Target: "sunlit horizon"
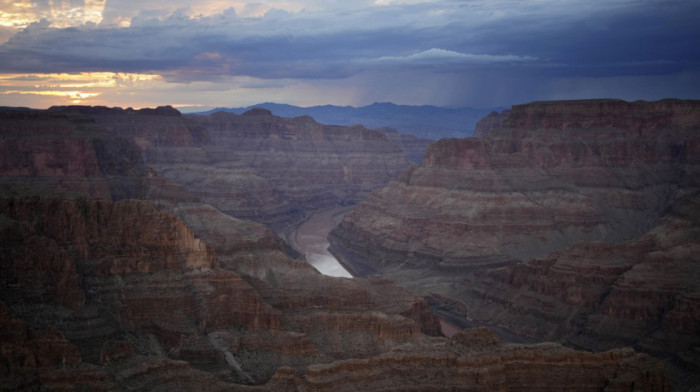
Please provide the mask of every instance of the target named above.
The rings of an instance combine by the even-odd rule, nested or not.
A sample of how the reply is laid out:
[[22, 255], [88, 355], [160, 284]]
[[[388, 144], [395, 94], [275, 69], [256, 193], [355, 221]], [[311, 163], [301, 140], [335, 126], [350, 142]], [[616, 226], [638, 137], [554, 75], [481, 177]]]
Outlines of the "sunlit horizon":
[[547, 0], [535, 3], [510, 0], [461, 2], [442, 0], [361, 0], [354, 2], [330, 2], [318, 0], [207, 1], [53, 0], [48, 2], [0, 0], [0, 105], [40, 108], [72, 104], [143, 108], [167, 105], [175, 107], [242, 107], [264, 102], [276, 102], [305, 107], [327, 104], [358, 107], [377, 102], [448, 107], [494, 107], [541, 100], [600, 98], [617, 98], [627, 100], [700, 99], [700, 54], [692, 49], [700, 38], [700, 29], [693, 15], [700, 13], [700, 3], [682, 0], [666, 5], [659, 2], [633, 2], [622, 0], [580, 2]]

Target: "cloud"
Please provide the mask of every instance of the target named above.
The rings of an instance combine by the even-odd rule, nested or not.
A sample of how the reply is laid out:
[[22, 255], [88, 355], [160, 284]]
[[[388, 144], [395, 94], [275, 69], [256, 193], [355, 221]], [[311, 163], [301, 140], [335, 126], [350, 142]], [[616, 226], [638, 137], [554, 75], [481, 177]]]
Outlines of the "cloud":
[[427, 50], [405, 56], [388, 56], [377, 58], [374, 62], [388, 64], [426, 64], [431, 65], [449, 63], [459, 63], [482, 64], [505, 62], [514, 62], [533, 61], [537, 59], [530, 56], [503, 55], [473, 54], [463, 53], [437, 48], [432, 48]]
[[[700, 39], [700, 28], [695, 20], [700, 11], [698, 1], [622, 0], [561, 1], [555, 0], [442, 0], [428, 1], [260, 0], [255, 3], [229, 0], [146, 2], [140, 0], [98, 1], [57, 0], [52, 2], [35, 2], [23, 15], [32, 22], [0, 46], [0, 73], [62, 73], [101, 72], [162, 75], [161, 83], [183, 84], [188, 88], [207, 88], [234, 91], [252, 92], [256, 88], [272, 94], [289, 94], [294, 89], [318, 96], [324, 87], [329, 95], [345, 91], [355, 99], [382, 100], [370, 98], [370, 93], [378, 96], [397, 96], [413, 86], [436, 92], [424, 95], [444, 104], [470, 98], [475, 90], [497, 85], [502, 99], [523, 95], [513, 87], [539, 84], [554, 89], [580, 85], [553, 81], [599, 80], [617, 78], [699, 73], [700, 52], [694, 49]], [[48, 3], [70, 5], [59, 13], [48, 10]], [[629, 84], [617, 83], [618, 89], [631, 88]], [[7, 7], [7, 0], [0, 0], [0, 7]], [[546, 96], [545, 88], [534, 89]], [[337, 101], [348, 101], [347, 97], [336, 97]], [[63, 17], [74, 12], [75, 19]]]
[[[86, 25], [70, 28], [55, 28], [47, 21], [33, 23], [0, 47], [0, 72], [56, 72], [92, 72], [99, 71], [167, 73], [177, 80], [209, 80], [228, 75], [245, 75], [264, 78], [294, 77], [299, 78], [333, 78], [346, 77], [373, 65], [392, 65], [438, 62], [480, 63], [524, 60], [528, 56], [484, 52], [467, 54], [448, 49], [435, 49], [432, 44], [445, 38], [451, 31], [444, 27], [444, 16], [425, 16], [425, 11], [433, 7], [426, 3], [382, 7], [378, 10], [360, 8], [337, 14], [326, 11], [291, 13], [282, 11], [271, 11], [259, 18], [242, 18], [235, 12], [225, 12], [203, 17], [188, 17], [183, 13], [173, 13], [165, 17], [158, 11], [143, 12], [131, 19], [128, 28], [98, 25]], [[218, 58], [202, 58], [202, 53], [218, 53]], [[456, 46], [454, 40], [445, 40], [445, 47]]]

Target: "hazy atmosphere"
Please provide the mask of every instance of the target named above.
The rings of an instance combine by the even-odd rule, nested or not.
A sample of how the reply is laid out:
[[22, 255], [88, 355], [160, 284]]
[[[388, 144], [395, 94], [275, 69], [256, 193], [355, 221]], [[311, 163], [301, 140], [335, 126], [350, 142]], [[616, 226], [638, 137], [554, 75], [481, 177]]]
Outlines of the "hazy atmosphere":
[[318, 0], [200, 1], [1, 0], [0, 13], [0, 105], [42, 108], [54, 105], [76, 104], [133, 107], [148, 107], [169, 104], [186, 111], [219, 106], [242, 106], [270, 100], [304, 106], [326, 104], [359, 106], [384, 101], [413, 105], [492, 107], [537, 100], [612, 97], [627, 99], [700, 98], [699, 3], [695, 1], [617, 0], [593, 1], [429, 0], [323, 1]]

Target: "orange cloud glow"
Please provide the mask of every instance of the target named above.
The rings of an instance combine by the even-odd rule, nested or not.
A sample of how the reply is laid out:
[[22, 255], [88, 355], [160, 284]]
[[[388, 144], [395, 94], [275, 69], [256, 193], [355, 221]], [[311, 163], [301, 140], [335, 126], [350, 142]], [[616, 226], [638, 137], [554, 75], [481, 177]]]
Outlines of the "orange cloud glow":
[[67, 27], [80, 25], [88, 22], [99, 23], [102, 21], [106, 1], [102, 0], [85, 0], [81, 6], [77, 6], [69, 0], [49, 0], [47, 4], [40, 6], [37, 2], [28, 0], [0, 0], [0, 26], [9, 27], [19, 29], [25, 28], [31, 23], [46, 19], [50, 21], [54, 27]]
[[139, 87], [148, 83], [162, 81], [160, 75], [101, 72], [90, 73], [68, 74], [64, 73], [48, 74], [6, 74], [0, 75], [0, 95], [27, 95], [44, 96], [57, 98], [53, 104], [82, 103], [95, 103], [92, 99], [113, 90], [122, 90], [128, 93], [130, 89]]

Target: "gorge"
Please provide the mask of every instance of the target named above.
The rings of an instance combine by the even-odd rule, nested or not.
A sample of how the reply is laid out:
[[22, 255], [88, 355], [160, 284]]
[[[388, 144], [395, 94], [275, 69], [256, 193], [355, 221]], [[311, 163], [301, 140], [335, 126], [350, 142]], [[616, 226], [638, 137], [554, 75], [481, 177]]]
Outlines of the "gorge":
[[[430, 145], [420, 167], [408, 162], [406, 150], [383, 132], [364, 128], [321, 125], [309, 117], [281, 118], [264, 109], [186, 117], [170, 107], [140, 110], [75, 106], [36, 110], [9, 108], [0, 109], [0, 331], [0, 390], [230, 390], [239, 391], [442, 390], [622, 390], [667, 391], [672, 387], [690, 389], [697, 380], [698, 292], [698, 102], [687, 101], [635, 102], [587, 101], [534, 103], [489, 116], [477, 130], [479, 138], [445, 139]], [[323, 276], [304, 259], [302, 245], [314, 229], [341, 220], [330, 236], [331, 249], [355, 278]], [[488, 328], [472, 328], [444, 338], [437, 314], [483, 322], [542, 343], [515, 344], [500, 341]]]
[[700, 106], [696, 101], [627, 102], [614, 100], [543, 102], [515, 106], [510, 110], [490, 115], [479, 124], [476, 138], [444, 139], [430, 145], [421, 166], [409, 170], [357, 206], [330, 235], [331, 249], [356, 276], [387, 276], [404, 287], [427, 296], [436, 311], [462, 320], [474, 320], [502, 327], [522, 335], [596, 351], [628, 345], [666, 359], [670, 371], [678, 374], [685, 388], [699, 383], [700, 363], [697, 353], [700, 315], [698, 240], [698, 162]]

